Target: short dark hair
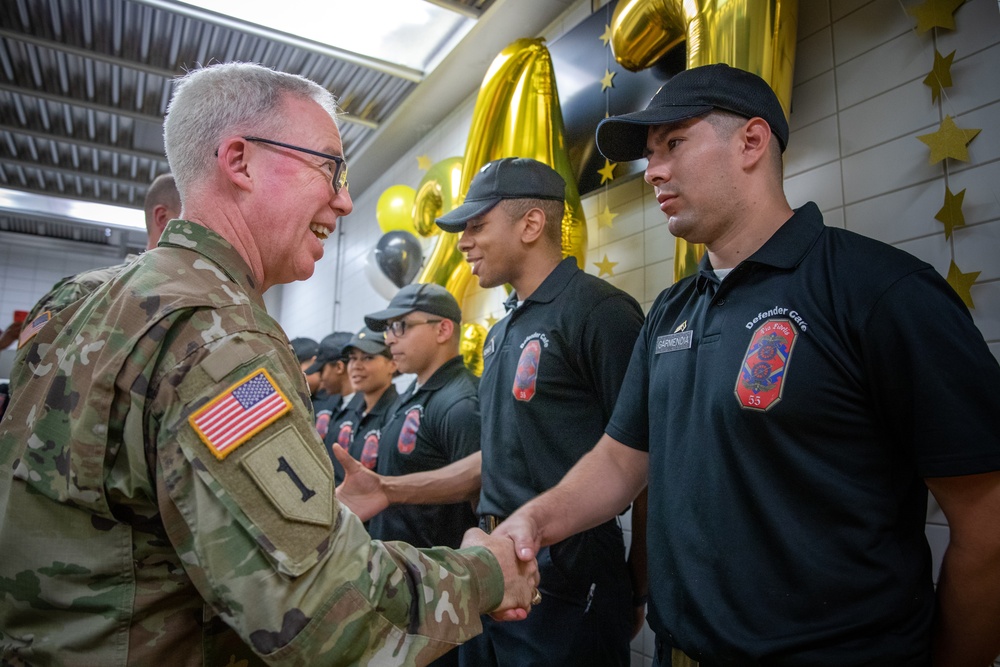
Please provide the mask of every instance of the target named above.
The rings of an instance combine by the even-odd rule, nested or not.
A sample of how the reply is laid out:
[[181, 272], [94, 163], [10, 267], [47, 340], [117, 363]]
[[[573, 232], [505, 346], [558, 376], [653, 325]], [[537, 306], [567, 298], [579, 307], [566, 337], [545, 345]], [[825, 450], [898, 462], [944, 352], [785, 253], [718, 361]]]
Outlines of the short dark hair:
[[539, 208], [545, 216], [546, 220], [543, 235], [552, 243], [561, 248], [562, 244], [562, 222], [565, 211], [565, 205], [563, 201], [540, 199], [521, 198], [502, 200], [499, 205], [512, 222], [518, 220], [533, 208]]

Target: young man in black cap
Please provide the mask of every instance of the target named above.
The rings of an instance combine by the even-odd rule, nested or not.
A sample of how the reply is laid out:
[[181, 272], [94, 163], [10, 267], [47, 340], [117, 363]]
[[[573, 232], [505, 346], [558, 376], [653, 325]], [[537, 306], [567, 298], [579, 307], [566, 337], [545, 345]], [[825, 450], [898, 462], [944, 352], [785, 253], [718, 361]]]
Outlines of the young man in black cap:
[[[386, 479], [437, 470], [478, 453], [480, 446], [480, 420], [477, 378], [466, 368], [459, 352], [461, 316], [459, 304], [447, 290], [437, 284], [412, 284], [401, 288], [385, 309], [365, 316], [366, 325], [373, 331], [383, 333], [399, 372], [416, 374], [414, 382], [395, 403], [382, 426], [376, 471]], [[460, 545], [465, 531], [477, 524], [469, 496], [454, 498], [445, 503], [414, 505], [398, 504], [387, 507], [369, 520], [369, 532], [374, 539], [403, 541], [424, 547]], [[458, 652], [453, 650], [432, 663], [433, 667], [453, 667], [458, 665]], [[342, 463], [356, 468], [356, 462], [342, 457]]]
[[[628, 355], [642, 324], [641, 308], [633, 298], [602, 280], [581, 271], [573, 258], [561, 258], [561, 223], [564, 213], [565, 181], [549, 166], [531, 159], [507, 158], [488, 163], [473, 180], [463, 205], [436, 221], [443, 230], [462, 233], [459, 244], [483, 288], [511, 284], [510, 313], [492, 328], [483, 347], [484, 370], [479, 391], [482, 413], [482, 487], [479, 507], [480, 527], [489, 531], [528, 500], [556, 484], [600, 436], [612, 412], [628, 363]], [[496, 665], [598, 667], [629, 665], [629, 640], [642, 623], [645, 587], [643, 534], [634, 535], [630, 572], [626, 565], [624, 535], [614, 519], [544, 550], [539, 559], [542, 603], [534, 607], [527, 621], [504, 625], [484, 616], [484, 634], [460, 648], [463, 666], [475, 667]], [[444, 470], [433, 480], [430, 474], [380, 485], [387, 502], [427, 502], [427, 493], [464, 493], [468, 467], [479, 462], [472, 458]], [[354, 509], [355, 499], [340, 497]], [[626, 510], [627, 501], [614, 512]]]
[[[792, 211], [783, 193], [780, 156], [788, 140], [788, 126], [777, 99], [762, 78], [724, 65], [711, 65], [679, 73], [657, 93], [645, 111], [604, 120], [597, 129], [598, 148], [611, 161], [648, 158], [646, 174], [673, 234], [708, 247], [698, 274], [669, 287], [653, 305], [633, 353], [626, 382], [604, 437], [555, 489], [523, 507], [497, 531], [512, 536], [521, 556], [609, 518], [649, 481], [650, 625], [656, 633], [660, 665], [811, 665], [920, 665], [959, 666], [985, 666], [1000, 649], [1000, 368], [959, 298], [931, 266], [887, 245], [824, 224], [815, 203]], [[935, 596], [924, 526], [928, 487], [950, 520], [951, 536]]]
[[349, 394], [353, 393], [347, 373], [346, 356], [343, 349], [351, 338], [351, 334], [346, 332], [334, 332], [324, 337], [319, 343], [312, 363], [305, 367], [304, 372], [310, 389], [316, 421], [316, 429], [322, 439], [326, 438], [333, 415], [350, 400]]
[[392, 381], [397, 369], [382, 334], [365, 327], [351, 338], [344, 351], [347, 361], [347, 371], [355, 396], [332, 418], [325, 442], [334, 465], [335, 484], [340, 484], [344, 475], [342, 466], [333, 454], [332, 445], [337, 443], [368, 469], [375, 469], [378, 457], [381, 428], [398, 395]]

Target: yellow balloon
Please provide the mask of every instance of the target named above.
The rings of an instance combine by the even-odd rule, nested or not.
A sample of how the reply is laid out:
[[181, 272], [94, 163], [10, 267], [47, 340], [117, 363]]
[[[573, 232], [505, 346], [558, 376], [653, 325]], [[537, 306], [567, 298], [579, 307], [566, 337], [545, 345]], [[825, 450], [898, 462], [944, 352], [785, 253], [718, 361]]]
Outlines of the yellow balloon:
[[435, 164], [427, 171], [416, 190], [412, 215], [416, 232], [423, 237], [430, 237], [442, 231], [435, 223], [435, 219], [457, 207], [460, 196], [460, 190], [463, 161], [461, 157], [450, 157]]
[[[798, 11], [798, 0], [621, 0], [612, 17], [612, 50], [618, 63], [633, 72], [652, 66], [670, 50], [682, 43], [687, 45], [687, 68], [717, 63], [724, 63], [755, 73], [767, 81], [775, 92], [787, 116], [790, 112]], [[676, 238], [674, 276], [675, 281], [695, 273], [705, 247]]]
[[416, 232], [412, 215], [416, 191], [411, 187], [403, 185], [393, 185], [388, 188], [380, 195], [376, 207], [376, 216], [379, 226], [383, 233], [394, 231], [404, 231], [412, 233]]
[[483, 359], [482, 352], [487, 333], [486, 328], [479, 324], [473, 323], [464, 323], [461, 328], [460, 350], [465, 366], [477, 376], [481, 376], [483, 369]]

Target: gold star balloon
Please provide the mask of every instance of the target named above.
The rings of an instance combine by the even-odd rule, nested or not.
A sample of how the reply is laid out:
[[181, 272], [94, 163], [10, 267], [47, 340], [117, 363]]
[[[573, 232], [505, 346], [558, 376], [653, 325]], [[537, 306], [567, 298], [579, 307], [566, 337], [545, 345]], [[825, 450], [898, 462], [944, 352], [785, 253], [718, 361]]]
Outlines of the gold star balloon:
[[945, 201], [943, 206], [934, 217], [945, 225], [946, 239], [950, 238], [954, 229], [965, 225], [964, 215], [962, 211], [962, 206], [966, 190], [965, 189], [954, 195], [946, 185]]
[[614, 218], [618, 216], [619, 214], [611, 212], [608, 206], [606, 205], [603, 211], [598, 214], [597, 219], [599, 227], [612, 227]]
[[605, 159], [605, 164], [603, 168], [597, 171], [601, 176], [601, 184], [614, 179], [614, 175], [615, 163], [610, 162], [609, 160]]
[[947, 56], [942, 56], [939, 51], [935, 50], [935, 54], [933, 68], [923, 81], [923, 83], [932, 89], [932, 102], [936, 102], [943, 88], [948, 88], [952, 86], [951, 68], [955, 54], [954, 50]]
[[606, 253], [601, 262], [594, 262], [594, 264], [599, 270], [599, 277], [606, 275], [614, 278], [614, 268], [619, 262], [610, 262]]
[[955, 29], [954, 13], [966, 0], [926, 0], [919, 4], [906, 8], [906, 12], [918, 20], [916, 28], [920, 34], [933, 28], [938, 27], [951, 30]]
[[948, 271], [947, 281], [953, 288], [968, 308], [973, 309], [975, 308], [971, 295], [971, 288], [981, 272], [977, 272], [962, 273], [953, 260]]
[[432, 166], [432, 162], [429, 156], [425, 154], [417, 157], [418, 169], [425, 171], [429, 170]]
[[488, 329], [492, 328], [496, 323], [498, 321], [496, 317], [490, 312], [485, 319], [486, 325]]
[[946, 116], [936, 132], [924, 135], [918, 135], [918, 139], [929, 146], [931, 150], [929, 160], [930, 164], [934, 164], [947, 158], [951, 158], [963, 161], [969, 161], [967, 145], [980, 133], [981, 129], [963, 129], [958, 127], [950, 116]]

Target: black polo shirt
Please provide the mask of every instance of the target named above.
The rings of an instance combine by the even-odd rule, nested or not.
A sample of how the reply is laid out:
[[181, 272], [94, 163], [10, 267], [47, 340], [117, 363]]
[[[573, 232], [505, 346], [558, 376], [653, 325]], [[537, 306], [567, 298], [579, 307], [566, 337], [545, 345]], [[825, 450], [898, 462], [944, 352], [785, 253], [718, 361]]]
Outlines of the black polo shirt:
[[364, 395], [357, 392], [348, 405], [343, 407], [338, 413], [338, 417], [331, 422], [332, 426], [325, 441], [327, 450], [334, 462], [336, 485], [343, 481], [344, 473], [343, 469], [333, 455], [332, 446], [334, 442], [338, 443], [366, 468], [374, 470], [376, 467], [379, 449], [381, 427], [389, 415], [389, 411], [399, 396], [394, 384], [390, 385], [369, 412], [364, 412], [365, 406]]
[[[393, 476], [438, 469], [472, 454], [480, 449], [480, 416], [477, 392], [478, 380], [465, 366], [461, 356], [456, 356], [437, 369], [427, 381], [414, 392], [412, 387], [396, 402], [382, 427], [377, 472], [382, 475]], [[465, 531], [477, 523], [469, 501], [445, 505], [393, 505], [371, 519], [368, 529], [373, 538], [383, 540], [401, 540], [418, 547], [446, 546], [454, 548], [459, 547]]]
[[312, 402], [315, 419], [315, 423], [316, 429], [321, 439], [325, 439], [327, 435], [333, 414], [341, 402], [341, 396], [338, 394], [330, 394], [324, 389], [320, 389], [315, 396], [312, 397]]
[[650, 625], [662, 640], [707, 663], [797, 665], [929, 665], [929, 631], [934, 605], [930, 554], [924, 535], [927, 489], [921, 477], [969, 474], [1000, 469], [1000, 369], [960, 299], [931, 266], [897, 249], [841, 229], [825, 227], [817, 207], [807, 203], [758, 250], [720, 282], [704, 257], [700, 273], [667, 289], [656, 299], [637, 343], [625, 384], [607, 433], [624, 444], [649, 452], [649, 521]]
[[484, 344], [484, 370], [479, 389], [483, 420], [483, 459], [480, 513], [506, 517], [532, 498], [557, 484], [569, 469], [598, 442], [611, 415], [643, 317], [636, 299], [605, 281], [580, 270], [572, 257], [562, 261], [527, 299], [492, 328]]

